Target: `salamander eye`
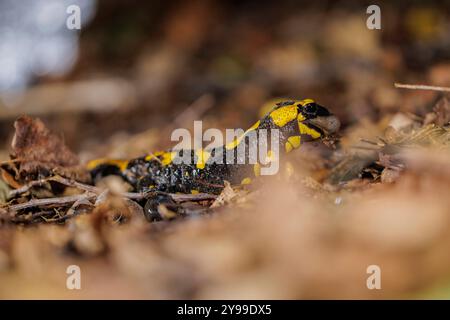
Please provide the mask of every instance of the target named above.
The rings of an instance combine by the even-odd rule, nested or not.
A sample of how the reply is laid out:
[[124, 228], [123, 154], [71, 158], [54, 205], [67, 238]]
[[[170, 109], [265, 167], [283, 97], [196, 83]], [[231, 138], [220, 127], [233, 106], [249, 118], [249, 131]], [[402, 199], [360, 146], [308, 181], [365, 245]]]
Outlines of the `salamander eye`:
[[303, 111], [308, 114], [313, 115], [315, 115], [317, 112], [317, 105], [314, 103], [310, 103], [304, 106], [303, 107]]

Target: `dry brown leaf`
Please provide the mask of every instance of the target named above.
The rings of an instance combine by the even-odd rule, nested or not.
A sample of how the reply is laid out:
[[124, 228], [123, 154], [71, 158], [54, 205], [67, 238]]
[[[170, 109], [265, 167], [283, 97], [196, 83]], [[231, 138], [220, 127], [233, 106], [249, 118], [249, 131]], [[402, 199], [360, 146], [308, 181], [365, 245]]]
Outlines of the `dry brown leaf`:
[[88, 180], [87, 173], [83, 169], [77, 166], [79, 163], [78, 157], [65, 145], [62, 139], [50, 131], [40, 119], [36, 119], [26, 116], [22, 116], [14, 122], [15, 132], [12, 142], [12, 158], [16, 160], [20, 169], [20, 176], [19, 180], [23, 179], [27, 181], [31, 180], [37, 176], [48, 175], [56, 170], [58, 174], [71, 178], [77, 178], [84, 181]]
[[211, 206], [211, 208], [216, 208], [221, 206], [229, 202], [238, 195], [235, 191], [234, 191], [229, 182], [225, 181], [224, 184], [225, 186], [221, 193], [216, 199]]

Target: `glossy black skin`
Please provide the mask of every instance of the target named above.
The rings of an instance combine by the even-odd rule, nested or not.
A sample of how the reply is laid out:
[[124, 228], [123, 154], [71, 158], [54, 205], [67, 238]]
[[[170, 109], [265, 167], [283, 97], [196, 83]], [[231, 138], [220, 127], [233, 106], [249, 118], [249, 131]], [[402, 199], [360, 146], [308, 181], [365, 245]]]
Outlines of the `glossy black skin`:
[[316, 103], [310, 103], [306, 105], [299, 109], [301, 114], [302, 113], [305, 117], [307, 119], [312, 119], [317, 117], [330, 116], [332, 115], [326, 108]]

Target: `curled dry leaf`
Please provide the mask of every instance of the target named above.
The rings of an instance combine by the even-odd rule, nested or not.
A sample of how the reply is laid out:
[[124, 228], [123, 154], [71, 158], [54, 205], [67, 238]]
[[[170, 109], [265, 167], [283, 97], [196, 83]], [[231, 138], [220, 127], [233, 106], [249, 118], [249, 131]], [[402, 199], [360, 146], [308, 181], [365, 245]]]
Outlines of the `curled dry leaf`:
[[225, 181], [224, 185], [226, 185], [221, 193], [216, 199], [211, 206], [211, 208], [216, 208], [221, 206], [229, 202], [238, 195], [235, 191], [234, 191], [229, 182]]
[[20, 178], [26, 181], [30, 181], [35, 177], [47, 173], [47, 175], [56, 171], [61, 175], [68, 177], [76, 177], [83, 180], [87, 178], [87, 174], [82, 169], [78, 167], [79, 161], [77, 156], [65, 145], [63, 140], [58, 136], [50, 131], [40, 119], [36, 119], [26, 116], [22, 116], [14, 122], [15, 132], [12, 142], [12, 156], [19, 168]]
[[32, 161], [40, 162], [51, 165], [66, 166], [74, 166], [78, 164], [78, 157], [70, 151], [59, 137], [49, 131], [49, 130], [40, 119], [36, 119], [26, 116], [22, 116], [16, 120], [14, 125], [15, 129], [15, 134], [12, 142], [13, 154], [14, 158], [18, 158], [25, 162]]

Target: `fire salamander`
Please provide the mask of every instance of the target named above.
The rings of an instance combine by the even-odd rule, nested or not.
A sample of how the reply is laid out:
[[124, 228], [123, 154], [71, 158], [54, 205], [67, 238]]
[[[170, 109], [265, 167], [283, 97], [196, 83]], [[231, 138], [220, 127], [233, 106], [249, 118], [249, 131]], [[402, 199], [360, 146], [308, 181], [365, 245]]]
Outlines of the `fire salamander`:
[[[277, 128], [279, 152], [289, 153], [294, 149], [300, 148], [301, 143], [325, 137], [338, 131], [340, 125], [339, 120], [324, 107], [319, 105], [311, 99], [304, 100], [292, 100], [276, 103], [270, 111], [240, 136], [225, 145], [208, 149], [186, 150], [173, 150], [153, 153], [131, 160], [117, 160], [99, 159], [90, 161], [87, 166], [90, 171], [94, 181], [107, 175], [119, 175], [133, 187], [135, 191], [159, 191], [171, 193], [220, 193], [224, 186], [224, 181], [229, 181], [231, 185], [248, 184], [261, 175], [261, 170], [266, 167], [273, 157], [271, 146], [274, 142], [270, 137], [272, 132]], [[251, 161], [250, 150], [256, 146], [261, 138], [265, 138], [267, 154], [265, 161], [260, 161], [259, 152], [256, 160]], [[232, 162], [226, 160], [230, 154], [234, 157]], [[180, 157], [185, 160], [180, 162]]]

